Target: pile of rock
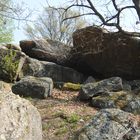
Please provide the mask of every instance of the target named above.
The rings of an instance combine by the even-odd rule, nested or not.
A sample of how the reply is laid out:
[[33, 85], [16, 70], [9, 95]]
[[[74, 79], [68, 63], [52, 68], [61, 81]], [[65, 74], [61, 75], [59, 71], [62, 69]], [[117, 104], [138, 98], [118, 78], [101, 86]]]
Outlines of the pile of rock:
[[[13, 140], [17, 140], [21, 139], [26, 140], [42, 140], [41, 119], [39, 113], [29, 102], [24, 99], [22, 99], [18, 96], [13, 94], [14, 93], [24, 97], [29, 97], [42, 99], [51, 96], [53, 87], [57, 83], [63, 83], [68, 82], [76, 84], [76, 83], [81, 84], [79, 94], [78, 96], [81, 101], [85, 100], [88, 101], [91, 106], [96, 108], [101, 109], [93, 118], [94, 119], [75, 134], [74, 140], [128, 140], [132, 139], [136, 140], [140, 140], [140, 121], [135, 115], [140, 115], [140, 81], [135, 79], [140, 79], [140, 63], [139, 59], [140, 53], [140, 39], [124, 35], [121, 33], [111, 33], [106, 30], [95, 27], [89, 27], [75, 31], [77, 32], [73, 33], [74, 47], [69, 47], [59, 42], [51, 40], [21, 41], [20, 44], [21, 49], [13, 45], [8, 45], [0, 46], [0, 80], [15, 82], [12, 87], [12, 92], [4, 92], [0, 88], [0, 120], [5, 120], [0, 122], [1, 126], [0, 131], [0, 139], [4, 140], [8, 139]], [[89, 75], [98, 76], [105, 80], [97, 80], [91, 77], [86, 80]], [[3, 87], [3, 83], [0, 83], [0, 87]], [[107, 80], [103, 78], [107, 76]]]
[[[140, 97], [139, 92], [135, 92], [138, 91], [139, 87], [136, 87], [138, 84], [138, 80], [137, 82], [135, 81], [128, 82], [124, 81], [119, 77], [113, 77], [111, 78], [96, 82], [84, 84], [81, 88], [80, 92], [79, 93], [79, 98], [82, 100], [88, 100], [91, 106], [102, 109], [105, 108], [118, 108], [123, 110], [129, 112], [136, 114], [140, 114]], [[135, 84], [135, 88], [134, 87]]]

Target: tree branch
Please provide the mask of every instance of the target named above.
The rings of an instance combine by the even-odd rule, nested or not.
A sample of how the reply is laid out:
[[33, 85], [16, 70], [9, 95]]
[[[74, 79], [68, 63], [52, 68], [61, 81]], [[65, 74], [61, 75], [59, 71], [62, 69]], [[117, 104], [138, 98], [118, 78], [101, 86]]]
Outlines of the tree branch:
[[61, 21], [63, 22], [67, 20], [76, 18], [87, 15], [95, 15], [95, 13], [84, 13], [86, 14], [82, 14], [70, 17], [65, 18]]
[[116, 0], [112, 0], [113, 5], [117, 12], [118, 11], [119, 11], [118, 7], [116, 3]]

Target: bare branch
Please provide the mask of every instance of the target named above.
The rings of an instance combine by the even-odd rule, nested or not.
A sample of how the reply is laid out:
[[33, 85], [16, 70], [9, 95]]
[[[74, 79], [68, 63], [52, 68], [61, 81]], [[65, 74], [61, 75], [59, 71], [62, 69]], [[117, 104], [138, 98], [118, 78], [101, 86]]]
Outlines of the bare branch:
[[118, 11], [119, 11], [118, 7], [116, 3], [116, 0], [112, 0], [113, 5], [117, 12]]
[[95, 13], [84, 13], [86, 14], [82, 14], [70, 17], [65, 18], [61, 21], [63, 22], [70, 19], [74, 19], [80, 17], [87, 15], [95, 15]]

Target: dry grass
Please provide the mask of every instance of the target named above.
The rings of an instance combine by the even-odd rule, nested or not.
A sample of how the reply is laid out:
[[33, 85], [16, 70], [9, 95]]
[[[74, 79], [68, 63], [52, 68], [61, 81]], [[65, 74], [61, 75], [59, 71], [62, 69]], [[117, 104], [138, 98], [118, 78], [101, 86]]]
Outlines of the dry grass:
[[43, 126], [43, 140], [70, 140], [74, 132], [81, 128], [83, 126], [88, 122], [89, 122], [96, 112], [96, 109], [93, 108], [88, 106], [88, 103], [84, 103], [80, 102], [77, 98], [78, 92], [66, 91], [62, 91], [54, 88], [52, 97], [49, 98], [44, 100], [34, 99], [30, 99], [32, 103], [36, 106], [41, 114]]

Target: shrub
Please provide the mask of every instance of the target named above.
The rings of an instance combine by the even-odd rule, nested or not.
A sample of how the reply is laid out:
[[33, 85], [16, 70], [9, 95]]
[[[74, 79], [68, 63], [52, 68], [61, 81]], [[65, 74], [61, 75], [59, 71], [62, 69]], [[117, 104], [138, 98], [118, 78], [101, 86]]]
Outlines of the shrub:
[[7, 52], [2, 54], [2, 58], [0, 63], [0, 67], [2, 74], [4, 74], [8, 79], [9, 81], [10, 79], [10, 82], [17, 80], [15, 78], [16, 76], [19, 63], [19, 60], [16, 60], [17, 53], [15, 53], [17, 52], [11, 49], [10, 49], [6, 51]]

